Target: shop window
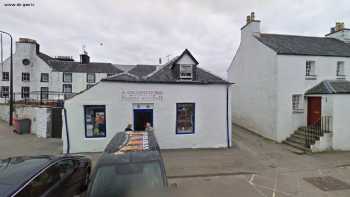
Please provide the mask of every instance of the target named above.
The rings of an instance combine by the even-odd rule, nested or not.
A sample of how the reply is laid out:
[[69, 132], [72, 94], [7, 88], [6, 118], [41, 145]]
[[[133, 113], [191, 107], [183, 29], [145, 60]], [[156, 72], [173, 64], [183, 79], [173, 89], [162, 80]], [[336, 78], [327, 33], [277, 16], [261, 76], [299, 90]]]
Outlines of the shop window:
[[177, 103], [176, 108], [176, 134], [193, 134], [195, 131], [195, 104], [193, 103]]
[[41, 82], [49, 82], [49, 74], [47, 73], [41, 73]]
[[95, 105], [97, 106], [84, 106], [85, 124], [85, 137], [88, 138], [93, 138], [106, 137], [106, 121], [105, 110], [105, 106]]
[[63, 82], [70, 83], [72, 83], [72, 73], [63, 73]]
[[299, 94], [300, 95], [293, 95], [292, 98], [292, 108], [294, 113], [300, 113], [304, 111], [303, 95]]
[[95, 83], [95, 77], [96, 79], [95, 74], [95, 73], [87, 73], [87, 83]]

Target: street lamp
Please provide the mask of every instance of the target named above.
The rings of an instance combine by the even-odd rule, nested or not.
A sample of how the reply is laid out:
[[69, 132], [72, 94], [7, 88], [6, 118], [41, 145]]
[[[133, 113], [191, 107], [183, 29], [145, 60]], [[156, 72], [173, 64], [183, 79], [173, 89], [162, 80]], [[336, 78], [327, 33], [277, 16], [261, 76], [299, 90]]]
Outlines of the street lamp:
[[9, 121], [9, 125], [12, 126], [13, 118], [13, 39], [11, 34], [7, 32], [3, 31], [0, 30], [1, 35], [2, 34], [5, 34], [9, 36], [10, 38], [10, 49], [11, 53], [10, 54], [10, 104]]

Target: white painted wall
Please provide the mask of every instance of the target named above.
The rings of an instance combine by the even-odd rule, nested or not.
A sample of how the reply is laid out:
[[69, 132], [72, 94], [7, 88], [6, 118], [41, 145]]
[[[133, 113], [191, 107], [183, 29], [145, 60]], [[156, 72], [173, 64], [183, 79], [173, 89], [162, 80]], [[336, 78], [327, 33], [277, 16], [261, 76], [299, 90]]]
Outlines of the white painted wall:
[[[202, 148], [227, 147], [227, 141], [226, 100], [226, 85], [190, 85], [168, 84], [150, 84], [130, 83], [102, 82], [89, 90], [66, 101], [65, 106], [67, 113], [68, 124], [71, 146], [71, 152], [97, 152], [102, 151], [113, 136], [118, 132], [123, 131], [128, 123], [133, 123], [133, 103], [154, 103], [154, 129], [161, 148], [165, 149], [186, 148]], [[85, 138], [84, 117], [84, 105], [106, 105], [106, 120], [107, 138], [100, 138], [90, 139]], [[176, 112], [176, 103], [183, 102], [195, 102], [195, 134], [177, 135], [175, 130]], [[121, 92], [124, 90], [150, 90], [163, 92], [163, 99], [160, 101], [147, 102], [131, 101], [121, 100]], [[62, 138], [64, 142], [64, 146], [63, 151], [66, 151], [67, 144], [65, 126], [63, 126]]]
[[[241, 30], [241, 43], [228, 70], [228, 78], [230, 82], [237, 83], [232, 86], [232, 102], [233, 122], [238, 124], [268, 138], [281, 142], [291, 135], [297, 128], [306, 124], [306, 108], [304, 113], [293, 113], [292, 108], [292, 95], [297, 94], [303, 94], [309, 89], [324, 80], [337, 78], [336, 73], [337, 61], [345, 61], [345, 75], [350, 76], [350, 58], [336, 57], [306, 56], [278, 55], [273, 51], [255, 38], [260, 32], [260, 22], [252, 22]], [[305, 80], [305, 68], [307, 60], [312, 60], [316, 62], [316, 68], [317, 80]]]
[[[31, 121], [31, 133], [36, 135], [36, 136], [45, 138], [50, 137], [51, 130], [49, 126], [50, 118], [51, 114], [51, 110], [50, 108], [40, 107], [24, 106], [16, 105], [15, 108], [15, 113], [14, 117], [17, 119], [30, 119]], [[0, 104], [0, 118], [5, 121], [8, 122], [9, 118], [9, 106], [4, 104]]]
[[[303, 56], [282, 55], [278, 55], [277, 61], [278, 75], [278, 87], [277, 91], [278, 95], [277, 127], [278, 132], [277, 141], [282, 141], [294, 132], [298, 127], [306, 125], [307, 105], [305, 105], [304, 113], [293, 113], [292, 108], [292, 94], [304, 94], [306, 91], [324, 80], [329, 80], [336, 79], [336, 73], [337, 61], [345, 61], [345, 74], [350, 77], [350, 58], [336, 57]], [[307, 60], [312, 60], [316, 62], [316, 70], [317, 80], [305, 80], [305, 66]], [[324, 115], [327, 115], [331, 109], [326, 109], [327, 105], [322, 106]], [[323, 105], [326, 101], [326, 97], [323, 97]]]
[[333, 109], [334, 113], [333, 118], [333, 149], [336, 150], [350, 150], [350, 123], [349, 119], [350, 105], [350, 95], [333, 95]]
[[254, 37], [260, 30], [260, 22], [252, 22], [242, 30], [240, 46], [228, 70], [228, 81], [235, 83], [231, 88], [232, 108], [232, 118], [233, 122], [251, 130], [270, 139], [277, 139], [276, 128], [277, 94], [276, 90], [277, 86], [277, 82], [276, 53], [265, 46]]

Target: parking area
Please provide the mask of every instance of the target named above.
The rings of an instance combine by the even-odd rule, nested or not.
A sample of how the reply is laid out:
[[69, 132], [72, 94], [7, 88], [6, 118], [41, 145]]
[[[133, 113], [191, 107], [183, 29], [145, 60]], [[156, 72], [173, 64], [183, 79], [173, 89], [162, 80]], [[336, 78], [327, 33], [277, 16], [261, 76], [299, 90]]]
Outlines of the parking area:
[[[235, 145], [230, 149], [188, 150], [166, 150], [162, 151], [170, 184], [177, 184], [177, 190], [184, 191], [189, 196], [243, 196], [256, 197], [295, 196], [349, 196], [350, 192], [350, 152], [337, 152], [305, 155], [301, 155], [293, 153], [290, 147], [267, 140], [253, 134], [248, 131], [237, 126], [234, 126], [233, 140]], [[4, 122], [0, 122], [0, 158], [17, 155], [61, 154], [62, 148], [61, 140], [40, 138], [30, 135], [18, 135], [13, 133], [11, 128], [7, 126]], [[95, 162], [100, 154], [88, 154]]]

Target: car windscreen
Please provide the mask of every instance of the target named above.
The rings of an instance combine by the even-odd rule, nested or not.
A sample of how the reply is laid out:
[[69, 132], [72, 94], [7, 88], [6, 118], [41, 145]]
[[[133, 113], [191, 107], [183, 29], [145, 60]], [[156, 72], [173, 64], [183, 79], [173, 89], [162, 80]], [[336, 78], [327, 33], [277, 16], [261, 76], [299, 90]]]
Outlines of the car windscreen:
[[92, 184], [89, 196], [95, 197], [96, 196], [113, 197], [118, 196], [129, 196], [130, 192], [141, 191], [148, 191], [160, 189], [164, 186], [164, 180], [161, 173], [161, 167], [159, 162], [151, 162], [149, 163], [131, 163], [120, 165], [113, 165], [103, 166], [98, 169], [95, 177]]

